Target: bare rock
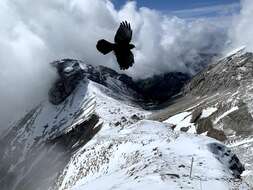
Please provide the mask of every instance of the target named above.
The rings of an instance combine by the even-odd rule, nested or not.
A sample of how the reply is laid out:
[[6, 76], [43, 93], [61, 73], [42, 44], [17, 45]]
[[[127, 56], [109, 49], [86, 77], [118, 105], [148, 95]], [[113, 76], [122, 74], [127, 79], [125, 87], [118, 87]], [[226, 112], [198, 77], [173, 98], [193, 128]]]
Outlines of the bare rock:
[[213, 129], [213, 125], [212, 121], [208, 118], [204, 118], [200, 119], [197, 123], [197, 127], [196, 128], [197, 134], [201, 134], [205, 132], [209, 131]]
[[202, 109], [198, 108], [199, 109], [195, 109], [192, 113], [192, 117], [190, 122], [192, 123], [196, 123], [200, 118], [202, 114]]
[[182, 127], [180, 130], [180, 131], [185, 132], [187, 132], [189, 130], [190, 126], [186, 127]]
[[210, 143], [208, 146], [210, 150], [222, 164], [226, 165], [232, 172], [235, 177], [240, 178], [240, 176], [245, 169], [243, 165], [238, 158], [236, 154], [233, 153], [229, 148], [222, 144], [218, 143]]
[[220, 141], [224, 141], [228, 139], [227, 138], [224, 132], [224, 131], [212, 128], [212, 129], [209, 130], [207, 134], [207, 136], [215, 139]]

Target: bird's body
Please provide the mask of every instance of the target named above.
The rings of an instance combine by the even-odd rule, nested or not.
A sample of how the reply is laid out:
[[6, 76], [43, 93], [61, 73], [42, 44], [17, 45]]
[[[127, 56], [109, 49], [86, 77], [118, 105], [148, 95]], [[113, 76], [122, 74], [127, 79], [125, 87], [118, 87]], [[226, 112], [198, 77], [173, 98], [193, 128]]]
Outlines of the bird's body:
[[131, 45], [130, 42], [132, 38], [132, 31], [130, 25], [126, 21], [121, 23], [119, 28], [115, 36], [114, 43], [109, 42], [103, 39], [98, 41], [96, 46], [99, 51], [103, 54], [108, 54], [109, 52], [114, 51], [118, 63], [120, 67], [120, 69], [124, 70], [127, 69], [133, 65], [134, 61], [134, 56], [132, 52], [130, 51], [135, 47], [132, 43]]

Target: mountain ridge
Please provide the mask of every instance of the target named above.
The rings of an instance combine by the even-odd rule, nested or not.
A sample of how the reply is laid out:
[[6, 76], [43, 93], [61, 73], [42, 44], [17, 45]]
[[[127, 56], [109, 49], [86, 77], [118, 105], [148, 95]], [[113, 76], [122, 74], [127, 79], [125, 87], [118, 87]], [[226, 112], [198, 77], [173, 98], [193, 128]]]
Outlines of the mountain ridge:
[[[240, 69], [244, 67], [251, 68], [252, 54], [237, 54], [223, 59], [216, 64], [211, 65], [192, 79], [185, 87], [182, 94], [169, 102], [167, 108], [155, 110], [146, 110], [141, 106], [142, 96], [128, 85], [132, 82], [127, 76], [118, 74], [110, 69], [86, 65], [79, 61], [67, 59], [55, 62], [56, 65], [63, 63], [63, 68], [60, 73], [60, 84], [55, 86], [57, 90], [53, 95], [63, 94], [64, 98], [54, 106], [47, 99], [29, 112], [6, 132], [0, 136], [1, 154], [0, 158], [1, 162], [0, 184], [4, 190], [63, 189], [127, 189], [146, 188], [167, 189], [168, 185], [176, 189], [188, 188], [199, 189], [200, 182], [204, 188], [216, 187], [216, 189], [251, 189], [248, 185], [251, 174], [242, 175], [243, 179], [236, 179], [242, 172], [244, 162], [247, 173], [251, 171], [251, 153], [249, 147], [241, 145], [250, 145], [251, 139], [250, 133], [243, 134], [236, 126], [243, 126], [250, 130], [251, 121], [244, 123], [237, 123], [241, 117], [251, 118], [251, 110], [247, 107], [252, 100], [245, 93], [245, 89], [249, 96], [251, 76], [250, 69]], [[217, 139], [217, 130], [222, 130], [228, 139], [224, 141], [225, 145], [218, 141], [205, 136], [211, 133]], [[80, 68], [85, 77], [80, 77], [77, 83], [69, 83], [68, 77], [73, 77]], [[207, 81], [214, 76], [218, 76], [212, 79], [228, 79], [217, 84], [215, 80]], [[211, 83], [215, 82], [213, 94], [207, 89]], [[235, 126], [231, 127], [230, 114], [235, 114], [234, 119]], [[192, 157], [193, 161], [193, 176], [190, 178], [190, 170]], [[219, 73], [225, 67], [230, 73]], [[246, 95], [242, 99], [238, 99], [242, 92]], [[229, 85], [234, 84], [232, 80], [236, 80], [238, 85]], [[197, 131], [203, 131], [199, 135]], [[243, 72], [246, 76], [241, 76]], [[246, 151], [243, 155], [241, 151]], [[199, 89], [200, 93], [196, 93]]]

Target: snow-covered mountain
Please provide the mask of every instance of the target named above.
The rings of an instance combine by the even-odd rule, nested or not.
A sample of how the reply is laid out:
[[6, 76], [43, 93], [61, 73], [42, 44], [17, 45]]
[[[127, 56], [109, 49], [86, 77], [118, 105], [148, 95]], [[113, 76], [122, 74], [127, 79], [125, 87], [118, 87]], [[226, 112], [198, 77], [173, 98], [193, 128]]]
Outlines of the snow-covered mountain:
[[[142, 109], [145, 98], [140, 92], [137, 84], [125, 75], [121, 75], [104, 67], [95, 67], [85, 64], [81, 61], [66, 59], [52, 63], [57, 69], [59, 76], [49, 93], [49, 99], [42, 102], [18, 121], [13, 123], [6, 132], [0, 135], [0, 184], [2, 190], [26, 190], [47, 189], [56, 190], [71, 189], [75, 190], [96, 189], [185, 189], [250, 189], [249, 184], [251, 165], [249, 165], [252, 153], [250, 130], [251, 132], [250, 89], [252, 54], [248, 53], [230, 55], [197, 75], [183, 90], [183, 97], [172, 99], [164, 109], [154, 111]], [[244, 162], [247, 172], [242, 180], [238, 178], [244, 169]], [[210, 137], [223, 140], [227, 146], [221, 142]]]
[[[50, 187], [60, 171], [64, 168], [71, 156], [71, 153], [87, 142], [96, 132], [100, 130], [102, 123], [106, 123], [111, 126], [117, 126], [120, 128], [123, 124], [132, 123], [144, 117], [147, 113], [139, 108], [132, 107], [123, 102], [128, 100], [129, 104], [133, 104], [129, 96], [132, 91], [115, 79], [115, 81], [107, 75], [108, 84], [109, 88], [86, 78], [89, 67], [75, 60], [65, 60], [53, 63], [57, 68], [60, 77], [54, 85], [49, 94], [49, 100], [46, 100], [29, 112], [21, 119], [13, 124], [5, 133], [1, 135], [1, 163], [1, 177], [0, 184], [3, 189], [47, 189]], [[118, 93], [117, 86], [120, 86], [122, 94]], [[120, 100], [113, 98], [117, 93]], [[79, 82], [71, 82], [77, 78], [79, 78]], [[82, 74], [85, 78], [80, 76], [80, 69]], [[64, 100], [59, 98], [63, 96]]]
[[181, 130], [206, 135], [221, 140], [237, 154], [241, 161], [245, 164], [246, 172], [244, 172], [245, 178], [252, 186], [253, 176], [253, 167], [252, 162], [253, 148], [253, 111], [253, 93], [252, 89], [253, 75], [253, 53], [246, 52], [245, 48], [243, 47], [235, 50], [227, 54], [227, 56], [221, 59], [216, 63], [211, 65], [192, 79], [183, 89], [183, 96], [170, 103], [170, 106], [153, 114], [151, 118], [156, 120], [168, 122], [174, 124], [176, 130]]

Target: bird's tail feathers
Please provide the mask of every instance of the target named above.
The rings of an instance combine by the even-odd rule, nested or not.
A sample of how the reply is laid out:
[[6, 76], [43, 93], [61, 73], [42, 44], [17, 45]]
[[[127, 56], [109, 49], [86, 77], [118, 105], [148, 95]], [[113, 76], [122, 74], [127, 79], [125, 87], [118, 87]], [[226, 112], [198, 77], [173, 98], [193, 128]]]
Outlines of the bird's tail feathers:
[[103, 39], [98, 41], [96, 46], [99, 51], [103, 54], [107, 54], [113, 50], [114, 48], [114, 44], [107, 41]]

